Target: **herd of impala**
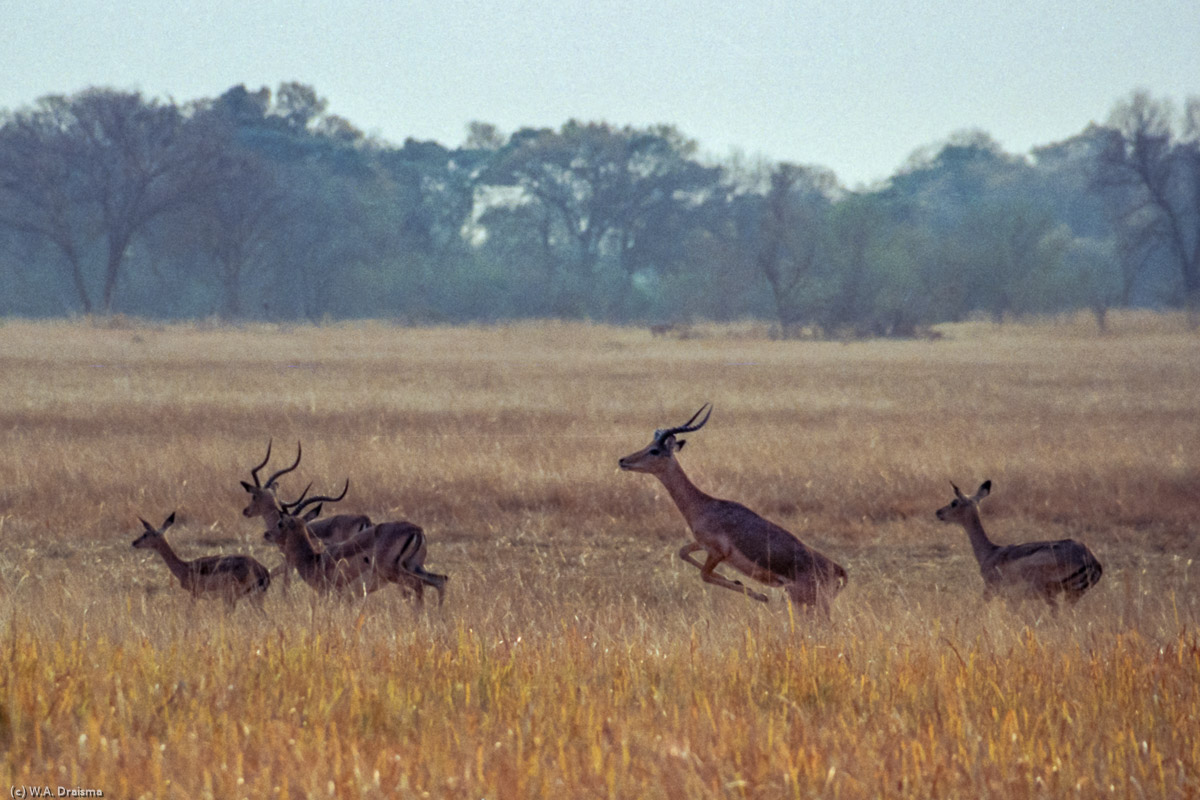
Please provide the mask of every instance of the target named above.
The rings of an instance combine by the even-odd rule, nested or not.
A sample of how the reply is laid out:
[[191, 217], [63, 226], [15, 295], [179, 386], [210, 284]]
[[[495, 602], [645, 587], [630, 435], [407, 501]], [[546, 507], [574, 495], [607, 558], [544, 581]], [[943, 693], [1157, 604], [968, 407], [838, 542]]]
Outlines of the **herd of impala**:
[[[686, 442], [677, 435], [700, 430], [709, 420], [711, 405], [707, 404], [682, 425], [655, 431], [649, 445], [619, 460], [621, 470], [649, 473], [661, 481], [686, 521], [694, 539], [679, 550], [678, 557], [699, 569], [702, 580], [743, 594], [756, 601], [767, 602], [767, 596], [715, 571], [722, 563], [766, 586], [781, 587], [794, 604], [828, 617], [831, 602], [848, 581], [846, 569], [740, 503], [710, 496], [692, 484], [676, 457]], [[375, 523], [368, 516], [344, 514], [318, 520], [322, 506], [345, 498], [349, 481], [338, 496], [307, 496], [307, 488], [296, 501], [282, 502], [276, 495], [278, 478], [297, 469], [302, 455], [299, 444], [295, 461], [262, 481], [258, 475], [271, 458], [270, 442], [264, 460], [250, 470], [254, 483], [241, 482], [250, 499], [242, 515], [263, 518], [267, 527], [265, 539], [281, 548], [285, 563], [275, 572], [288, 581], [293, 568], [316, 592], [364, 595], [393, 583], [420, 604], [425, 586], [436, 588], [440, 606], [448, 577], [425, 570], [426, 540], [423, 529], [407, 521]], [[979, 518], [978, 503], [990, 493], [991, 481], [985, 481], [973, 496], [966, 496], [954, 485], [954, 500], [934, 513], [940, 521], [961, 525], [967, 534], [983, 576], [985, 600], [998, 593], [1014, 600], [1024, 596], [1042, 599], [1056, 612], [1058, 594], [1072, 605], [1101, 578], [1102, 565], [1086, 546], [1071, 539], [1000, 546], [990, 541]], [[260, 609], [273, 574], [257, 560], [245, 555], [211, 556], [189, 561], [180, 559], [165, 540], [165, 530], [175, 521], [173, 512], [158, 529], [141, 519], [145, 532], [132, 546], [157, 550], [181, 585], [195, 597], [207, 594], [219, 596], [232, 608], [243, 597], [250, 597]], [[699, 551], [704, 553], [703, 563], [691, 555]]]

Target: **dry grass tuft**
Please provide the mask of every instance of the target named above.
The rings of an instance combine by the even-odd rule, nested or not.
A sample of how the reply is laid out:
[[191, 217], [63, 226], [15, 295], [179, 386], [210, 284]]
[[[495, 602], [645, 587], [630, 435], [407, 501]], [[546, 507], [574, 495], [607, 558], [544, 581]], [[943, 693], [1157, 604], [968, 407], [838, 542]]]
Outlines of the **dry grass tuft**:
[[[1197, 340], [1177, 318], [1115, 313], [1103, 337], [1083, 317], [1004, 326], [976, 323], [944, 327], [940, 341], [860, 343], [766, 341], [749, 326], [698, 326], [694, 338], [653, 337], [648, 330], [561, 323], [408, 330], [375, 323], [301, 327], [6, 322], [0, 332], [0, 706], [1, 784], [101, 789], [111, 797], [844, 797], [1185, 796], [1200, 793], [1200, 602], [1196, 588], [1200, 495]], [[185, 558], [217, 551], [250, 553], [271, 566], [280, 560], [241, 512], [247, 475], [271, 436], [282, 467], [303, 439], [303, 466], [283, 480], [283, 495], [352, 485], [342, 510], [419, 522], [430, 536], [429, 568], [452, 575], [445, 608], [417, 612], [391, 591], [357, 602], [316, 602], [306, 586], [269, 592], [266, 616], [188, 599], [156, 558], [130, 548], [139, 515], [155, 521], [178, 508], [172, 542]], [[616, 473], [616, 458], [645, 445], [654, 428], [682, 421], [707, 400], [716, 410], [680, 458], [702, 489], [747, 503], [846, 565], [852, 578], [827, 627], [793, 615], [778, 591], [766, 607], [706, 585], [673, 555], [687, 531], [663, 490], [647, 476]], [[1078, 537], [1105, 562], [1104, 580], [1071, 612], [982, 604], [982, 584], [962, 531], [937, 525], [931, 512], [949, 499], [949, 479], [971, 489], [986, 477], [995, 483], [983, 514], [997, 541]]]

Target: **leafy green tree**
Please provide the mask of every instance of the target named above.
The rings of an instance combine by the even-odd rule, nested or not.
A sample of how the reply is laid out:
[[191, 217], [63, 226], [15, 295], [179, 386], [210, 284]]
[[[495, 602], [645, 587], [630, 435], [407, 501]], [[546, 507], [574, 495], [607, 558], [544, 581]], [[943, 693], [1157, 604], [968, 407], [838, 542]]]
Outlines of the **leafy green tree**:
[[1051, 215], [1040, 209], [1019, 202], [978, 209], [964, 224], [962, 234], [971, 243], [974, 253], [972, 278], [974, 306], [986, 310], [996, 322], [1001, 322], [1008, 314], [1036, 310], [1037, 293], [1061, 268], [1062, 260], [1069, 238]]
[[523, 129], [512, 136], [481, 179], [487, 185], [519, 188], [525, 201], [540, 204], [555, 217], [549, 228], [562, 231], [571, 246], [571, 259], [561, 266], [584, 276], [593, 276], [602, 257], [609, 254], [627, 275], [643, 267], [650, 248], [642, 247], [656, 217], [669, 213], [666, 208], [710, 187], [718, 174], [691, 161], [696, 145], [670, 126], [616, 129], [606, 124], [569, 121], [559, 131]]

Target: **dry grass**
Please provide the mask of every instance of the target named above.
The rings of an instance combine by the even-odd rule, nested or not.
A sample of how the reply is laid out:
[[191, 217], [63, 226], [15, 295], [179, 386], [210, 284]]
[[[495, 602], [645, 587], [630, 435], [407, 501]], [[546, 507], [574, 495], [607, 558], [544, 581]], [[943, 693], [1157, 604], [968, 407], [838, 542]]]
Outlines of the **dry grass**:
[[[1200, 525], [1200, 343], [1177, 318], [1114, 314], [1111, 334], [1099, 337], [1083, 318], [1005, 326], [962, 324], [935, 342], [836, 343], [764, 341], [753, 326], [699, 327], [688, 341], [653, 337], [645, 330], [562, 324], [412, 330], [372, 324], [299, 329], [9, 323], [0, 329], [0, 708], [1, 784], [103, 789], [108, 797], [363, 797], [564, 798], [1168, 796], [1200, 794], [1200, 601], [1195, 588]], [[268, 595], [266, 616], [188, 599], [154, 557], [130, 548], [140, 514], [156, 522], [176, 508], [181, 520], [169, 537], [185, 558], [223, 550], [278, 563], [256, 524], [241, 518], [243, 480], [272, 435], [281, 466], [303, 438], [304, 465], [284, 481], [285, 495], [314, 480], [323, 492], [353, 481], [343, 509], [420, 522], [430, 537], [429, 567], [452, 575], [446, 607], [417, 614], [392, 591], [355, 603], [315, 602], [306, 586]], [[615, 459], [644, 445], [655, 427], [680, 422], [709, 399], [716, 411], [680, 459], [701, 488], [746, 502], [846, 565], [852, 578], [827, 627], [793, 615], [778, 591], [766, 607], [705, 584], [673, 555], [687, 531], [653, 478], [616, 472]], [[962, 531], [937, 525], [931, 512], [949, 498], [948, 478], [972, 489], [986, 477], [995, 482], [983, 514], [995, 540], [1078, 537], [1105, 562], [1104, 580], [1073, 610], [1059, 616], [980, 602], [981, 582]]]

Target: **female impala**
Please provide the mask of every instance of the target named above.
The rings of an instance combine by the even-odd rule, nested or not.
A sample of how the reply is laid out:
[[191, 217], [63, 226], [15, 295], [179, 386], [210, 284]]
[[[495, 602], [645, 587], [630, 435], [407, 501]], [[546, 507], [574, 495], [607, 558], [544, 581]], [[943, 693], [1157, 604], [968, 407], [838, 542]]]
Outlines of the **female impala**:
[[984, 581], [984, 597], [987, 601], [997, 592], [1042, 598], [1057, 612], [1056, 597], [1061, 592], [1072, 606], [1102, 575], [1102, 565], [1086, 546], [1072, 539], [1000, 546], [991, 542], [984, 530], [978, 512], [978, 503], [990, 494], [991, 480], [986, 480], [972, 497], [967, 497], [952, 483], [955, 495], [950, 504], [937, 510], [936, 517], [943, 522], [960, 524], [967, 533]]
[[[711, 405], [707, 404], [681, 426], [655, 431], [652, 442], [646, 448], [618, 460], [621, 469], [652, 474], [662, 482], [683, 515], [696, 540], [684, 546], [678, 553], [680, 558], [699, 568], [703, 581], [743, 593], [754, 600], [766, 602], [768, 597], [714, 572], [717, 566], [726, 561], [741, 573], [769, 586], [783, 587], [793, 603], [817, 609], [828, 616], [830, 603], [847, 581], [846, 570], [827, 557], [805, 545], [789, 532], [736, 502], [714, 498], [699, 490], [687, 477], [674, 455], [686, 444], [676, 434], [696, 431], [705, 425], [711, 413]], [[707, 560], [702, 564], [690, 555], [697, 550], [705, 551]], [[709, 412], [698, 422], [694, 422], [707, 408]]]
[[172, 573], [184, 588], [195, 598], [205, 594], [214, 594], [222, 597], [231, 610], [241, 597], [249, 595], [261, 612], [265, 593], [270, 585], [270, 575], [266, 567], [252, 557], [242, 555], [212, 556], [186, 561], [178, 557], [165, 538], [165, 531], [176, 521], [173, 511], [158, 530], [143, 519], [139, 518], [146, 531], [131, 544], [135, 548], [152, 549], [159, 553]]

